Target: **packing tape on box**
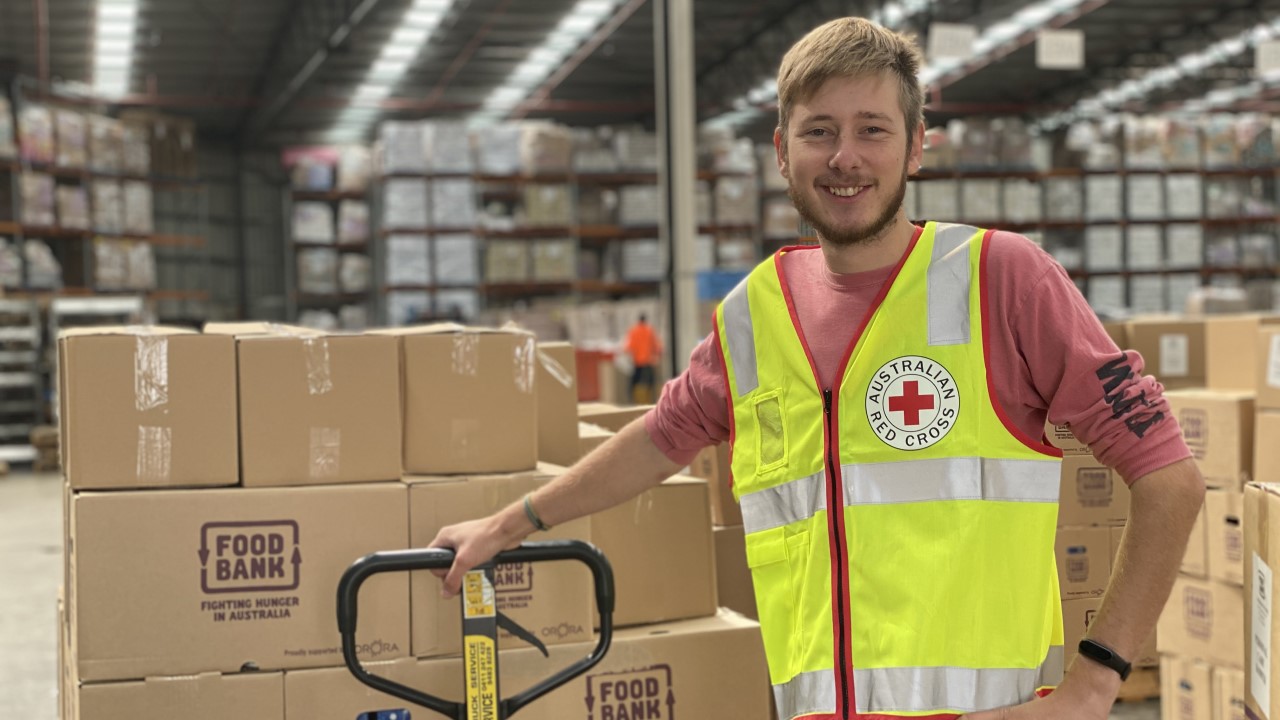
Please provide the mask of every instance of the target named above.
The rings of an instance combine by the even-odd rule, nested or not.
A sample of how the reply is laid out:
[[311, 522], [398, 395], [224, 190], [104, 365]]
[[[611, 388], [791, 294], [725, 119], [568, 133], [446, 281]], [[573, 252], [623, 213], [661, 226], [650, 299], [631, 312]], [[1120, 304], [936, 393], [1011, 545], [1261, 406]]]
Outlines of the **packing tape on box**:
[[138, 426], [136, 472], [138, 480], [161, 484], [167, 483], [170, 478], [172, 449], [172, 428], [152, 426]]
[[135, 338], [135, 404], [138, 411], [147, 411], [168, 404], [168, 348], [167, 335], [140, 334]]
[[541, 350], [537, 350], [538, 360], [544, 370], [557, 382], [567, 389], [572, 387], [573, 382], [573, 378], [566, 368], [553, 357]]
[[309, 394], [318, 395], [329, 393], [333, 388], [328, 342], [325, 337], [307, 337], [303, 339]]
[[340, 467], [341, 430], [336, 428], [311, 427], [310, 432], [310, 459], [309, 466], [311, 479], [316, 480], [337, 477]]
[[524, 342], [517, 342], [514, 352], [514, 359], [515, 385], [520, 392], [527, 394], [534, 392], [536, 375], [536, 343], [533, 337], [526, 337]]
[[462, 332], [454, 335], [452, 351], [452, 369], [454, 374], [475, 377], [479, 372], [479, 350], [480, 338], [478, 334]]

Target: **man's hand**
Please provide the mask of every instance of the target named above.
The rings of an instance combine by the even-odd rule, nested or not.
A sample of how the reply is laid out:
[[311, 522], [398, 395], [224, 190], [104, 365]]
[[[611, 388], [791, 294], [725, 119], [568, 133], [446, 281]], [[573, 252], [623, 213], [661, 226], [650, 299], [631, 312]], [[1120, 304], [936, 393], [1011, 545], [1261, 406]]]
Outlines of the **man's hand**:
[[502, 512], [488, 517], [443, 527], [427, 547], [451, 549], [456, 553], [453, 565], [448, 570], [440, 569], [432, 570], [433, 574], [444, 580], [441, 596], [446, 599], [456, 596], [460, 591], [463, 576], [470, 570], [494, 557], [498, 552], [516, 548], [528, 533], [512, 532], [503, 528]]
[[1109, 668], [1077, 656], [1073, 662], [1060, 687], [1047, 696], [1014, 706], [964, 715], [964, 720], [1107, 720], [1121, 683], [1119, 675]]

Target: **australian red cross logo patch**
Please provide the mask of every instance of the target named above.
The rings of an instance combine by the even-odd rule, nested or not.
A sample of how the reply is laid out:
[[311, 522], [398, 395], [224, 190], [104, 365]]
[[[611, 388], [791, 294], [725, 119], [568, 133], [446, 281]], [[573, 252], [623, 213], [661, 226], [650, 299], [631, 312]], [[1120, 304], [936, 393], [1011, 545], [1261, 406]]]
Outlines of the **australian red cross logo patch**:
[[911, 451], [927, 448], [941, 440], [954, 427], [960, 408], [960, 398], [955, 380], [946, 368], [936, 361], [921, 356], [905, 356], [886, 363], [874, 374], [867, 390], [866, 411], [871, 428], [882, 441], [896, 449]]

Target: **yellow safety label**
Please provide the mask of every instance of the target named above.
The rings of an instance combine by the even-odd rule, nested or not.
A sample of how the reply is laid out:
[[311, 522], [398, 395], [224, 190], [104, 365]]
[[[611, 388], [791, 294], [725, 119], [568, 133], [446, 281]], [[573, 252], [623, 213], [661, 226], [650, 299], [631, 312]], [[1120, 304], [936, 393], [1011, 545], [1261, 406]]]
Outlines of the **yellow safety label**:
[[470, 571], [464, 577], [463, 589], [464, 593], [464, 619], [487, 617], [494, 617], [496, 613], [495, 590], [486, 577], [484, 571]]
[[465, 637], [464, 652], [467, 701], [467, 720], [497, 720], [498, 714], [496, 663], [496, 642], [490, 637], [469, 635]]

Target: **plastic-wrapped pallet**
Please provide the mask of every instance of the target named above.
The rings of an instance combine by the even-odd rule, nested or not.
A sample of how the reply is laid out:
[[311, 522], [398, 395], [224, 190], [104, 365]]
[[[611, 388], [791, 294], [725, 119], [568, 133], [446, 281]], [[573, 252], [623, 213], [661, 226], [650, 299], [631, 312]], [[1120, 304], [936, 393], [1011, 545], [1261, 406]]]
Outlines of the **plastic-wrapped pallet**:
[[336, 250], [328, 248], [308, 248], [297, 251], [297, 266], [298, 288], [300, 292], [310, 294], [335, 294], [338, 289], [338, 254]]
[[468, 129], [465, 123], [458, 121], [442, 121], [432, 120], [422, 122], [423, 142], [426, 150], [427, 166], [432, 173], [468, 173], [474, 170]]
[[519, 174], [521, 162], [521, 124], [517, 122], [502, 122], [491, 126], [487, 126], [473, 134], [471, 140], [478, 170], [481, 174], [505, 176]]
[[1239, 238], [1232, 234], [1208, 238], [1205, 249], [1205, 265], [1212, 267], [1232, 267], [1240, 265], [1240, 255]]
[[339, 286], [340, 291], [344, 293], [361, 293], [369, 289], [371, 277], [371, 260], [368, 256], [357, 253], [341, 253], [338, 270]]
[[50, 247], [43, 241], [36, 239], [26, 239], [24, 243], [23, 250], [26, 268], [27, 287], [42, 289], [55, 289], [62, 287], [62, 267]]
[[999, 206], [1001, 190], [1000, 181], [993, 179], [966, 179], [961, 182], [961, 192], [962, 196], [960, 217], [963, 221], [996, 224], [1002, 219]]
[[1123, 196], [1123, 189], [1122, 178], [1117, 175], [1090, 175], [1085, 178], [1085, 187], [1086, 193], [1085, 204], [1086, 220], [1093, 221], [1108, 221], [1117, 220], [1122, 217], [1121, 200]]
[[656, 136], [652, 133], [639, 129], [628, 128], [617, 130], [614, 135], [614, 149], [621, 170], [628, 171], [656, 171], [658, 167], [658, 150]]
[[394, 234], [387, 237], [384, 278], [388, 286], [423, 286], [431, 284], [429, 238], [422, 235]]
[[1003, 117], [992, 120], [992, 131], [996, 138], [998, 165], [1006, 169], [1028, 169], [1035, 166], [1033, 148], [1034, 144], [1030, 131], [1022, 119], [1011, 117]]
[[757, 153], [763, 188], [766, 191], [784, 191], [788, 189], [788, 183], [786, 178], [782, 176], [777, 167], [776, 149], [770, 144], [762, 144], [757, 147]]
[[920, 211], [921, 219], [948, 222], [952, 222], [959, 217], [959, 189], [955, 180], [939, 180], [921, 183], [919, 190]]
[[1247, 188], [1241, 180], [1236, 178], [1211, 178], [1205, 183], [1206, 209], [1206, 217], [1217, 218], [1235, 217], [1243, 212], [1244, 198], [1247, 193]]
[[127, 249], [123, 241], [103, 238], [95, 238], [93, 245], [94, 251], [94, 288], [101, 290], [122, 290], [128, 288], [129, 274], [129, 259]]
[[83, 114], [72, 110], [58, 109], [54, 111], [56, 131], [57, 164], [62, 167], [79, 169], [87, 167], [88, 150], [86, 120]]
[[1125, 166], [1132, 169], [1162, 169], [1165, 165], [1163, 139], [1167, 121], [1162, 118], [1142, 116], [1129, 116], [1124, 119], [1125, 158]]
[[1022, 179], [1008, 179], [1003, 182], [1003, 198], [1004, 220], [1013, 223], [1033, 223], [1040, 222], [1042, 218], [1042, 187], [1038, 182]]
[[431, 225], [440, 228], [470, 228], [476, 224], [475, 199], [475, 184], [470, 178], [436, 178], [430, 182], [431, 207]]
[[1198, 268], [1203, 264], [1204, 228], [1198, 224], [1186, 224], [1171, 224], [1166, 228], [1167, 265], [1171, 268]]
[[381, 148], [381, 169], [384, 174], [401, 173], [424, 173], [428, 170], [427, 155], [424, 145], [424, 132], [422, 122], [386, 121], [379, 126], [379, 141]]
[[617, 223], [617, 217], [619, 198], [618, 193], [612, 189], [586, 185], [579, 188], [577, 203], [578, 223], [582, 225], [608, 225]]
[[1177, 119], [1166, 119], [1162, 140], [1165, 163], [1167, 168], [1178, 169], [1184, 168], [1193, 169], [1201, 167], [1200, 156], [1201, 143], [1198, 123], [1192, 121]]
[[573, 169], [578, 173], [607, 173], [616, 172], [618, 168], [617, 158], [603, 133], [591, 129], [575, 128], [571, 130], [574, 144], [573, 153]]
[[531, 274], [529, 244], [527, 240], [509, 240], [491, 239], [486, 243], [485, 254], [485, 282], [490, 283], [515, 283], [528, 281]]
[[1125, 294], [1125, 281], [1123, 277], [1099, 275], [1090, 277], [1088, 281], [1088, 303], [1098, 313], [1110, 312], [1114, 313], [1127, 309]]
[[1274, 165], [1277, 159], [1275, 126], [1269, 115], [1250, 113], [1240, 115], [1237, 119], [1236, 131], [1241, 161], [1246, 167], [1269, 167]]
[[97, 232], [107, 234], [120, 234], [123, 230], [123, 200], [120, 183], [114, 180], [96, 179], [91, 182], [91, 203], [93, 218], [93, 229]]
[[756, 245], [752, 240], [745, 238], [730, 238], [717, 241], [717, 252], [719, 267], [723, 269], [740, 269], [745, 270], [753, 268], [758, 262]]
[[295, 203], [293, 207], [292, 230], [294, 240], [299, 242], [320, 243], [335, 243], [335, 232], [333, 208], [329, 203], [305, 201]]
[[291, 187], [296, 190], [305, 191], [328, 191], [334, 189], [335, 167], [331, 152], [326, 150], [323, 154], [317, 153], [301, 153], [294, 161], [290, 171]]
[[1117, 272], [1123, 270], [1124, 247], [1122, 227], [1115, 225], [1089, 227], [1086, 231], [1084, 256], [1086, 263], [1086, 269], [1092, 272]]
[[88, 115], [89, 133], [89, 162], [91, 169], [98, 172], [113, 173], [119, 172], [123, 165], [124, 125], [120, 121], [100, 115]]
[[83, 186], [69, 185], [58, 185], [56, 189], [57, 221], [58, 226], [65, 229], [84, 230], [90, 229], [91, 223], [88, 194]]
[[350, 331], [362, 331], [369, 327], [369, 312], [367, 307], [360, 305], [344, 305], [339, 310], [338, 319], [339, 325], [343, 330]]
[[1199, 219], [1203, 213], [1203, 196], [1202, 179], [1200, 175], [1191, 173], [1171, 174], [1165, 178], [1166, 188], [1166, 209], [1168, 217], [1174, 219]]
[[703, 156], [699, 159], [701, 167], [706, 167], [720, 173], [743, 173], [754, 174], [757, 168], [755, 147], [749, 138], [738, 138], [730, 128], [700, 128], [697, 144]]
[[655, 281], [660, 279], [662, 270], [659, 243], [658, 239], [634, 239], [625, 241], [622, 247], [621, 268], [622, 280], [630, 282]]
[[401, 326], [420, 323], [424, 317], [432, 313], [431, 295], [424, 291], [391, 291], [386, 294], [386, 302], [388, 323], [393, 326]]
[[535, 241], [533, 247], [533, 279], [542, 282], [567, 282], [574, 279], [576, 272], [576, 242], [571, 239], [546, 239]]
[[1240, 162], [1240, 150], [1237, 140], [1234, 115], [1213, 115], [1204, 121], [1203, 128], [1203, 161], [1204, 167], [1210, 169], [1239, 167]]
[[422, 228], [428, 226], [428, 184], [425, 179], [413, 178], [391, 178], [384, 183], [384, 199], [382, 211], [382, 227], [387, 229]]
[[714, 270], [716, 267], [716, 238], [710, 235], [698, 235], [695, 239], [695, 270], [700, 271]]
[[18, 117], [19, 148], [22, 158], [31, 162], [52, 163], [55, 159], [55, 135], [53, 117], [49, 109], [43, 106], [31, 104], [23, 106]]
[[1240, 266], [1250, 268], [1270, 268], [1276, 265], [1276, 254], [1273, 236], [1266, 234], [1250, 233], [1242, 235], [1239, 239], [1240, 243]]
[[457, 288], [455, 289], [442, 289], [437, 291], [435, 301], [437, 312], [446, 317], [462, 321], [469, 321], [475, 318], [480, 312], [480, 296], [476, 290]]
[[531, 227], [568, 226], [573, 224], [572, 192], [570, 186], [559, 184], [527, 184], [523, 189], [524, 224]]
[[706, 181], [698, 180], [695, 185], [695, 198], [697, 225], [711, 225], [714, 221], [713, 206], [714, 206], [712, 189], [710, 183]]
[[17, 156], [17, 146], [12, 119], [11, 106], [7, 98], [0, 96], [0, 158], [10, 159]]
[[7, 238], [0, 237], [0, 287], [15, 288], [22, 286], [22, 259], [13, 241]]
[[310, 309], [300, 312], [298, 319], [298, 325], [302, 327], [328, 332], [336, 331], [341, 327], [338, 318], [332, 311]]
[[1149, 275], [1147, 276], [1135, 276], [1130, 279], [1129, 287], [1130, 295], [1130, 308], [1135, 313], [1162, 313], [1167, 310], [1166, 297], [1166, 281], [1164, 277], [1157, 275]]
[[1078, 221], [1083, 219], [1083, 211], [1084, 201], [1081, 182], [1078, 178], [1065, 177], [1059, 178], [1052, 177], [1046, 179], [1044, 184], [1045, 194], [1046, 219], [1052, 221]]
[[1140, 174], [1127, 176], [1127, 218], [1133, 220], [1152, 220], [1164, 217], [1161, 176]]
[[154, 229], [153, 196], [152, 188], [149, 183], [140, 181], [124, 181], [122, 185], [123, 203], [123, 231], [130, 234], [147, 235], [153, 234]]
[[362, 243], [369, 241], [369, 209], [368, 204], [362, 201], [344, 200], [339, 203], [338, 220], [338, 242], [347, 244]]
[[345, 192], [363, 192], [367, 189], [372, 172], [372, 155], [368, 147], [358, 145], [346, 145], [339, 148], [337, 170], [337, 190]]
[[435, 285], [473, 285], [480, 282], [480, 250], [478, 240], [470, 235], [440, 235], [433, 239], [434, 251]]
[[658, 224], [659, 220], [659, 195], [657, 186], [649, 185], [629, 185], [620, 189], [618, 218], [619, 224], [625, 227], [650, 226]]
[[125, 246], [128, 262], [128, 276], [127, 285], [130, 290], [146, 290], [155, 289], [157, 282], [157, 267], [155, 258], [154, 249], [148, 241], [126, 241]]
[[754, 176], [718, 177], [715, 187], [715, 222], [721, 225], [754, 225], [757, 221], [759, 210], [758, 204], [759, 194]]
[[1201, 286], [1201, 276], [1197, 273], [1180, 273], [1167, 276], [1167, 296], [1170, 309], [1176, 312], [1183, 312], [1187, 306], [1188, 300]]
[[150, 126], [137, 120], [124, 120], [122, 124], [122, 143], [121, 162], [122, 170], [127, 174], [137, 176], [148, 176], [151, 172], [151, 149]]
[[54, 178], [48, 174], [31, 172], [25, 172], [21, 175], [22, 215], [23, 222], [30, 225], [51, 226], [55, 225], [54, 208]]
[[998, 160], [998, 144], [989, 119], [981, 118], [973, 118], [964, 120], [952, 120], [948, 125], [948, 132], [951, 137], [952, 143], [958, 150], [957, 157], [957, 167], [968, 169], [981, 169], [994, 167]]
[[792, 239], [798, 237], [800, 218], [799, 214], [790, 200], [784, 197], [774, 197], [766, 200], [764, 204], [763, 221], [763, 237], [774, 239]]
[[521, 168], [526, 175], [537, 175], [547, 173], [561, 173], [569, 171], [572, 165], [573, 145], [573, 138], [567, 127], [544, 121], [532, 121], [523, 123], [521, 127], [520, 150]]
[[1157, 270], [1163, 268], [1163, 245], [1160, 227], [1155, 225], [1132, 225], [1127, 230], [1126, 257], [1126, 270]]

